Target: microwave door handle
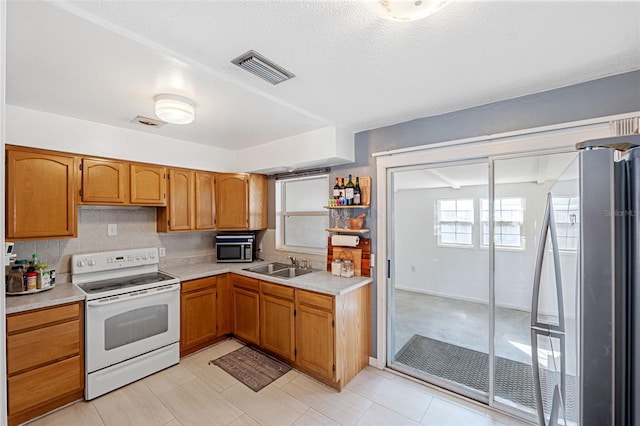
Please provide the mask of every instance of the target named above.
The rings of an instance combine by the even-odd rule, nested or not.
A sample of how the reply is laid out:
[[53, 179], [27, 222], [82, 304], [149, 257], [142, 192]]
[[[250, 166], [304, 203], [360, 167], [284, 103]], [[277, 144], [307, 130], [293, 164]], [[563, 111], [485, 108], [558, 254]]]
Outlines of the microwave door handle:
[[101, 307], [122, 302], [130, 301], [134, 299], [150, 296], [157, 293], [162, 292], [178, 291], [180, 288], [180, 284], [175, 284], [173, 285], [167, 286], [159, 288], [155, 288], [147, 290], [142, 290], [136, 294], [126, 297], [121, 297], [124, 295], [119, 295], [110, 300], [106, 299], [105, 301], [96, 300], [87, 302], [87, 307]]

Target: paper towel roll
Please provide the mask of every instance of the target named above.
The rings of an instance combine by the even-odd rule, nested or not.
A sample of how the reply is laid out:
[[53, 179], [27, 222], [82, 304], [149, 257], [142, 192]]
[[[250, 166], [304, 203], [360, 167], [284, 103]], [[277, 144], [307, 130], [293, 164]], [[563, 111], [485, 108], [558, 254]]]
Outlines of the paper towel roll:
[[359, 244], [360, 240], [359, 236], [347, 235], [333, 235], [330, 243], [334, 246], [340, 246], [355, 247]]

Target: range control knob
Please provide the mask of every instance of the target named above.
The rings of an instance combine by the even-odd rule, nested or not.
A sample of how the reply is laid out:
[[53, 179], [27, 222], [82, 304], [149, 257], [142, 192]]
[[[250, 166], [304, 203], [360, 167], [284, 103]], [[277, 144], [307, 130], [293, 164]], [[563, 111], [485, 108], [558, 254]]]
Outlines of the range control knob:
[[96, 265], [96, 261], [94, 259], [90, 259], [88, 262], [89, 267], [90, 266], [94, 266]]
[[151, 259], [155, 259], [156, 255], [155, 257], [155, 253], [151, 252], [149, 255], [149, 256]]
[[147, 253], [143, 253], [142, 258], [143, 260], [147, 260], [148, 258], [148, 257]]
[[87, 265], [86, 260], [78, 260], [77, 262], [77, 266], [79, 267], [83, 267]]

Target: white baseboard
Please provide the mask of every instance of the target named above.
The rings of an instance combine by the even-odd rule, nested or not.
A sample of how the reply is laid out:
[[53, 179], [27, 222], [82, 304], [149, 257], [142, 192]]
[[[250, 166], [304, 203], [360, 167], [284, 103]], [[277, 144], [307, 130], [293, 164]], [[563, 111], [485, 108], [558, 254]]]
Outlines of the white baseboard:
[[[400, 285], [396, 285], [395, 288], [399, 290], [428, 295], [433, 296], [446, 298], [463, 301], [488, 305], [488, 301], [482, 299], [471, 297], [467, 297], [458, 295], [454, 295], [447, 293], [414, 288]], [[530, 312], [530, 306], [525, 307], [518, 305], [506, 303], [496, 303], [497, 307], [522, 311], [523, 312]], [[546, 310], [542, 309], [538, 312], [543, 315], [552, 315], [552, 313]], [[565, 313], [565, 319], [575, 319], [575, 316]]]

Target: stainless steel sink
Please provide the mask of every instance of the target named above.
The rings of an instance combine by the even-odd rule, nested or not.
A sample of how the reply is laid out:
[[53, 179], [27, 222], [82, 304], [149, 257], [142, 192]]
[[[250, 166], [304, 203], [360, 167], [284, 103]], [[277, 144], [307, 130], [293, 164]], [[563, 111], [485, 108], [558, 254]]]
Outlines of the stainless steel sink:
[[289, 267], [290, 265], [282, 263], [278, 263], [274, 262], [274, 263], [267, 264], [246, 268], [244, 270], [257, 273], [270, 275], [276, 271], [284, 269]]
[[309, 269], [296, 268], [292, 267], [288, 264], [274, 262], [272, 263], [261, 265], [245, 268], [243, 270], [266, 275], [282, 278], [292, 278], [310, 273], [313, 271]]
[[312, 271], [308, 269], [305, 269], [290, 267], [287, 268], [282, 270], [275, 271], [270, 275], [279, 277], [283, 278], [292, 278], [310, 273]]

